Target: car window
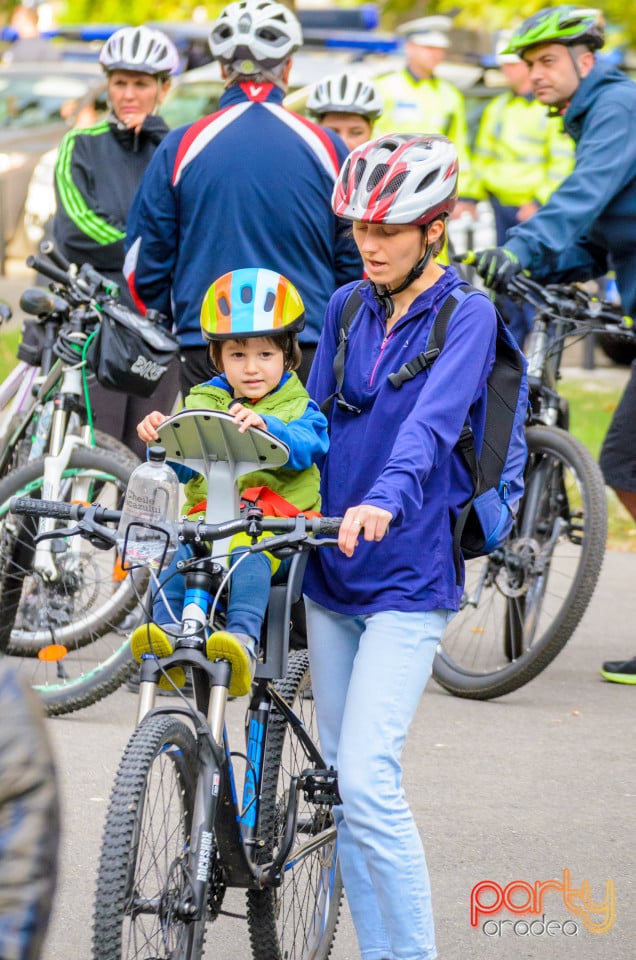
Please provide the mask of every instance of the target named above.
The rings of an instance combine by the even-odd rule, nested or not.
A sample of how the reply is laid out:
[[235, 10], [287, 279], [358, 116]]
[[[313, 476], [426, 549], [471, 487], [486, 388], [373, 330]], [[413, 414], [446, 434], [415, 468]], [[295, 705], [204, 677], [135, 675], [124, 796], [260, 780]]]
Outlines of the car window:
[[161, 116], [169, 127], [173, 128], [190, 123], [217, 110], [220, 97], [225, 85], [220, 81], [209, 81], [182, 83], [169, 92], [161, 108]]
[[64, 106], [83, 97], [87, 90], [87, 84], [79, 79], [45, 74], [34, 77], [4, 77], [0, 75], [0, 126], [22, 128], [35, 127], [62, 119]]

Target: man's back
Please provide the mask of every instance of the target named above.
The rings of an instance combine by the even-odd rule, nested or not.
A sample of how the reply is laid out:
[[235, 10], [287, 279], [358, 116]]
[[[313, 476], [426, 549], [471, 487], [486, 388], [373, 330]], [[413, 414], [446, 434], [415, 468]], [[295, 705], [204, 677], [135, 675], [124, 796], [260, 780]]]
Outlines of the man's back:
[[134, 202], [128, 224], [129, 252], [125, 271], [141, 304], [172, 313], [183, 346], [200, 345], [199, 313], [205, 290], [215, 278], [231, 270], [249, 266], [264, 266], [281, 272], [298, 287], [306, 307], [305, 342], [317, 342], [327, 301], [336, 287], [361, 275], [361, 266], [353, 242], [330, 209], [332, 186], [346, 151], [339, 139], [316, 125], [282, 108], [282, 90], [268, 83], [242, 83], [231, 86], [222, 97], [220, 112], [170, 134], [156, 153]]

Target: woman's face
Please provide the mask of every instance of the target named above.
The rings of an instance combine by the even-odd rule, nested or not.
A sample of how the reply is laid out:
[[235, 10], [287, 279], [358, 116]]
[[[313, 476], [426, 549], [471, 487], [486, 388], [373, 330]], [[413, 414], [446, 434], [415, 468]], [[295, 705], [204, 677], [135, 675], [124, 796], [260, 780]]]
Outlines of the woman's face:
[[354, 221], [353, 226], [353, 235], [362, 258], [367, 275], [375, 284], [382, 284], [394, 289], [406, 278], [413, 267], [423, 255], [426, 247], [425, 234], [419, 226], [407, 225], [372, 224]]
[[339, 135], [350, 152], [363, 143], [367, 142], [372, 136], [372, 125], [365, 117], [351, 113], [330, 112], [323, 115], [320, 121], [321, 125]]
[[152, 113], [165, 97], [169, 84], [165, 82], [161, 83], [157, 78], [148, 74], [123, 70], [115, 70], [108, 76], [108, 94], [113, 111], [118, 120], [131, 130], [139, 128], [147, 116]]

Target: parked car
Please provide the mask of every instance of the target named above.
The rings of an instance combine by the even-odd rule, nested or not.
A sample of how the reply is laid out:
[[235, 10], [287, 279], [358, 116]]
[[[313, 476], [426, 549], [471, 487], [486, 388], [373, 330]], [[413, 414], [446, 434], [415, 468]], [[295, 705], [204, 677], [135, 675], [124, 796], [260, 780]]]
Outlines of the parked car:
[[74, 123], [78, 112], [89, 104], [99, 112], [106, 108], [104, 75], [98, 64], [60, 61], [48, 63], [24, 63], [0, 66], [0, 268], [5, 255], [20, 257], [31, 251], [23, 226], [25, 200], [32, 173], [42, 155], [58, 144], [65, 133]]

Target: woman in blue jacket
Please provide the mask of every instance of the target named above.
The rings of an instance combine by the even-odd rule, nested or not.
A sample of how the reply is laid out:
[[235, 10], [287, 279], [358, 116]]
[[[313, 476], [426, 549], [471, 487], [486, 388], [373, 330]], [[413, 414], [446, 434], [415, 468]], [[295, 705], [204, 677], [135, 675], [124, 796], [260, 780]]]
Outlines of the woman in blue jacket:
[[[396, 388], [388, 377], [425, 349], [433, 321], [443, 302], [462, 282], [453, 267], [442, 267], [434, 260], [444, 244], [446, 219], [455, 206], [458, 167], [455, 147], [443, 136], [392, 135], [362, 145], [350, 154], [335, 185], [333, 204], [336, 214], [353, 221], [353, 234], [370, 281], [360, 289], [362, 304], [349, 330], [341, 395], [329, 403], [330, 450], [322, 467], [322, 511], [328, 515], [343, 515], [338, 550], [321, 551], [310, 561], [305, 586], [312, 681], [321, 740], [327, 763], [337, 767], [342, 805], [335, 807], [342, 873], [363, 960], [431, 960], [436, 956], [429, 881], [422, 844], [402, 787], [400, 757], [410, 723], [431, 671], [435, 649], [461, 598], [451, 547], [453, 519], [472, 492], [471, 480], [456, 444], [468, 416], [479, 451], [483, 437], [487, 378], [495, 358], [496, 312], [486, 296], [478, 293], [463, 300], [450, 318], [444, 347], [434, 365]], [[332, 296], [308, 385], [309, 394], [321, 405], [338, 391], [332, 362], [337, 350], [341, 313], [354, 284], [348, 284]]]

